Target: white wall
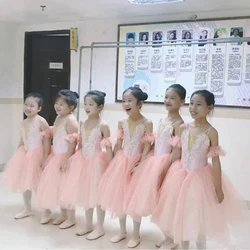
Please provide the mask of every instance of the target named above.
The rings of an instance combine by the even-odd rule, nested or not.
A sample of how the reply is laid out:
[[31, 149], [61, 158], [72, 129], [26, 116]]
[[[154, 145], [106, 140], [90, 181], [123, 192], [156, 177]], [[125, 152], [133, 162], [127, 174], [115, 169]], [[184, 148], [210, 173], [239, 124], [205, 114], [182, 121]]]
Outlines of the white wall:
[[18, 40], [17, 29], [18, 26], [16, 24], [6, 23], [0, 23], [0, 32], [1, 36], [0, 43], [0, 73], [1, 85], [0, 98], [10, 98], [19, 97], [22, 92], [19, 88], [16, 88], [16, 86], [22, 86], [22, 79], [17, 79], [17, 55], [18, 57], [17, 50], [17, 44]]
[[8, 23], [0, 23], [0, 32], [1, 36], [0, 43], [0, 113], [1, 117], [0, 128], [0, 165], [6, 162], [11, 155], [12, 154], [14, 145], [16, 145], [16, 138], [18, 137], [16, 118], [19, 124], [20, 117], [22, 117], [22, 113], [16, 113], [16, 111], [21, 109], [16, 109], [16, 105], [11, 104], [11, 99], [22, 96], [22, 84], [23, 80], [17, 78], [17, 55], [17, 44], [18, 40], [17, 29], [18, 26], [16, 24]]
[[[250, 149], [250, 114], [249, 110], [233, 109], [225, 109], [217, 108], [212, 119], [212, 123], [219, 131], [221, 144], [227, 152], [227, 156], [222, 159], [223, 169], [229, 176], [232, 181], [245, 199], [250, 200], [250, 184], [249, 180], [250, 176], [250, 161], [248, 156]], [[18, 62], [17, 79], [23, 79], [24, 31], [30, 31], [68, 29], [71, 27], [77, 27], [79, 34], [79, 45], [89, 45], [94, 41], [117, 41], [117, 25], [123, 23], [134, 23], [160, 21], [175, 20], [184, 20], [188, 18], [188, 15], [173, 15], [175, 16], [155, 17], [153, 16], [128, 19], [98, 20], [70, 23], [52, 23], [37, 25], [21, 25], [18, 29], [17, 43], [18, 47], [17, 56]], [[103, 116], [109, 123], [113, 132], [116, 130], [117, 122], [121, 117], [125, 115], [121, 108], [120, 104], [115, 104], [115, 85], [116, 63], [116, 49], [108, 49], [97, 50], [94, 54], [93, 89], [104, 90], [107, 94], [105, 111], [103, 112]], [[143, 108], [143, 114], [153, 120], [156, 126], [161, 117], [166, 115], [163, 107], [158, 105], [145, 105]], [[84, 94], [88, 89], [89, 69], [89, 51], [83, 52], [83, 63], [82, 70], [83, 76], [82, 83], [81, 102]], [[71, 52], [71, 88], [77, 91], [78, 69], [78, 52]], [[243, 13], [223, 12], [224, 13], [211, 12], [198, 14], [199, 18], [228, 17], [228, 16], [247, 15], [247, 13]], [[183, 108], [182, 113], [185, 121], [190, 121], [187, 108]], [[22, 96], [22, 84], [17, 83], [16, 88], [18, 93]], [[16, 115], [20, 116], [20, 110], [16, 109]], [[19, 124], [15, 124], [15, 130], [18, 130]], [[85, 115], [81, 108], [81, 117]]]

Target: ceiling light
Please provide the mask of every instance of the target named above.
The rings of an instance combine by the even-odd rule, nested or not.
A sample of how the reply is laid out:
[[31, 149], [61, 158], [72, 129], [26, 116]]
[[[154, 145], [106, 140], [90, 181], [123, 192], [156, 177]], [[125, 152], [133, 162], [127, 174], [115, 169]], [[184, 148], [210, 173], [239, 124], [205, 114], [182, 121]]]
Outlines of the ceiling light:
[[173, 3], [182, 2], [185, 0], [126, 0], [128, 1], [132, 4], [137, 4], [141, 5], [146, 4], [158, 4], [169, 3]]

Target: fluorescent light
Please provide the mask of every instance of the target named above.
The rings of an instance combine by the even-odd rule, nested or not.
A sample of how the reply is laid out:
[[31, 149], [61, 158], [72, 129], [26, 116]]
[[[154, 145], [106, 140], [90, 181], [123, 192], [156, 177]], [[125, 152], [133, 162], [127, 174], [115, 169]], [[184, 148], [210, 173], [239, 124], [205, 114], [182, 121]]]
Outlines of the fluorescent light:
[[146, 4], [156, 4], [169, 3], [173, 3], [182, 2], [185, 0], [126, 0], [128, 1], [132, 4], [137, 4], [141, 5]]

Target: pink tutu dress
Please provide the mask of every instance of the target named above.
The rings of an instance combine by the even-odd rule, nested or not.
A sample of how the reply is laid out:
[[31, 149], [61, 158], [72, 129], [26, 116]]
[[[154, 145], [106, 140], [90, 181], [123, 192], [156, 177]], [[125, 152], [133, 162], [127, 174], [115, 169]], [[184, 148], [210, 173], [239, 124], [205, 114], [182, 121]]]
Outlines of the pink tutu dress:
[[59, 200], [59, 193], [65, 178], [65, 174], [60, 171], [60, 168], [63, 162], [65, 156], [68, 150], [68, 144], [70, 140], [71, 142], [71, 137], [77, 135], [68, 135], [66, 129], [66, 121], [60, 125], [52, 127], [53, 143], [53, 147], [52, 152], [47, 159], [45, 163], [45, 167], [40, 180], [38, 187], [37, 194], [35, 200], [35, 206], [39, 209], [51, 209], [59, 205], [60, 205]]
[[138, 169], [134, 174], [132, 178], [128, 193], [128, 198], [130, 201], [127, 210], [127, 214], [131, 216], [135, 220], [139, 222], [142, 216], [147, 216], [151, 214], [157, 205], [159, 193], [158, 185], [159, 177], [165, 168], [170, 164], [169, 160], [170, 152], [172, 151], [172, 147], [170, 143], [173, 134], [174, 124], [169, 122], [164, 118], [160, 123], [156, 135], [154, 149], [153, 153], [149, 154], [149, 155], [145, 161], [139, 164]]
[[[184, 241], [197, 241], [199, 236], [207, 237], [208, 239], [216, 241], [220, 246], [227, 247], [231, 245], [230, 237], [230, 233], [237, 230], [230, 231], [230, 228], [237, 229], [246, 229], [247, 209], [242, 200], [228, 179], [224, 175], [222, 179], [222, 186], [224, 194], [224, 201], [219, 205], [214, 186], [214, 175], [213, 166], [208, 163], [208, 157], [213, 157], [224, 153], [220, 147], [210, 147], [210, 140], [208, 136], [209, 129], [205, 132], [195, 136], [190, 133], [187, 124], [181, 136], [182, 150], [182, 154], [181, 161], [176, 161], [170, 168], [162, 186], [159, 202], [155, 210], [152, 215], [152, 221], [157, 224], [164, 233], [166, 235], [173, 239], [174, 243], [178, 244]], [[245, 235], [243, 231], [237, 237]]]
[[141, 158], [141, 155], [143, 151], [143, 138], [145, 134], [145, 126], [144, 124], [145, 120], [143, 120], [141, 124], [137, 125], [133, 134], [131, 136], [128, 124], [128, 119], [124, 118], [122, 121], [122, 130], [118, 132], [118, 139], [121, 138], [124, 140], [123, 148], [116, 153], [115, 156], [109, 165], [100, 182], [98, 190], [98, 203], [103, 210], [107, 210], [111, 212], [112, 217], [117, 217], [121, 218], [125, 215], [126, 209], [126, 197], [128, 188], [131, 178], [132, 174], [131, 173], [134, 167], [137, 166]]
[[91, 130], [86, 130], [84, 122], [81, 122], [80, 129], [82, 140], [82, 148], [77, 151], [69, 160], [68, 165], [68, 169], [66, 173], [66, 181], [61, 192], [60, 196], [60, 200], [63, 206], [68, 208], [72, 208], [76, 206], [84, 207], [85, 211], [86, 210], [93, 208], [97, 205], [97, 190], [99, 182], [107, 167], [109, 163], [108, 158], [106, 152], [101, 150], [106, 146], [112, 146], [108, 138], [104, 139], [101, 131], [101, 127], [104, 122], [102, 122], [93, 129]]
[[18, 148], [16, 152], [12, 157], [7, 164], [3, 179], [5, 184], [10, 187], [14, 191], [19, 191], [23, 192], [27, 190], [36, 190], [42, 173], [42, 162], [44, 151], [42, 136], [43, 133], [40, 128], [39, 116], [38, 115], [32, 119], [29, 124], [25, 128], [22, 124], [21, 131], [21, 137], [24, 145]]

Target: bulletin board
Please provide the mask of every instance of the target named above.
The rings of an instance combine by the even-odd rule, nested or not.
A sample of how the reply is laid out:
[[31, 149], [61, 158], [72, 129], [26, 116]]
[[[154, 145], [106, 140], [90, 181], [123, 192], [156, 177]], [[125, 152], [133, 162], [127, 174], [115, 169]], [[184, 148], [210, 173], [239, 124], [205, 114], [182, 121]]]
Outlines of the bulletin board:
[[[241, 107], [250, 107], [250, 42], [245, 43], [238, 42], [205, 44], [206, 39], [228, 38], [241, 37], [250, 37], [250, 18], [229, 19], [225, 19], [172, 22], [165, 22], [157, 23], [118, 25], [118, 41], [122, 41], [130, 45], [134, 44], [134, 41], [140, 41], [140, 44], [148, 44], [148, 41], [154, 41], [151, 47], [134, 47], [118, 48], [117, 55], [116, 101], [121, 101], [123, 91], [131, 86], [136, 86], [148, 93], [149, 97], [147, 102], [154, 103], [163, 103], [166, 88], [175, 83], [180, 84], [187, 89], [187, 102], [194, 91], [201, 89], [206, 89], [214, 93], [216, 97], [216, 105], [220, 106]], [[182, 45], [175, 45], [177, 39], [199, 39], [199, 44], [195, 45], [190, 45], [188, 41]], [[168, 41], [171, 46], [161, 46], [163, 41]]]

